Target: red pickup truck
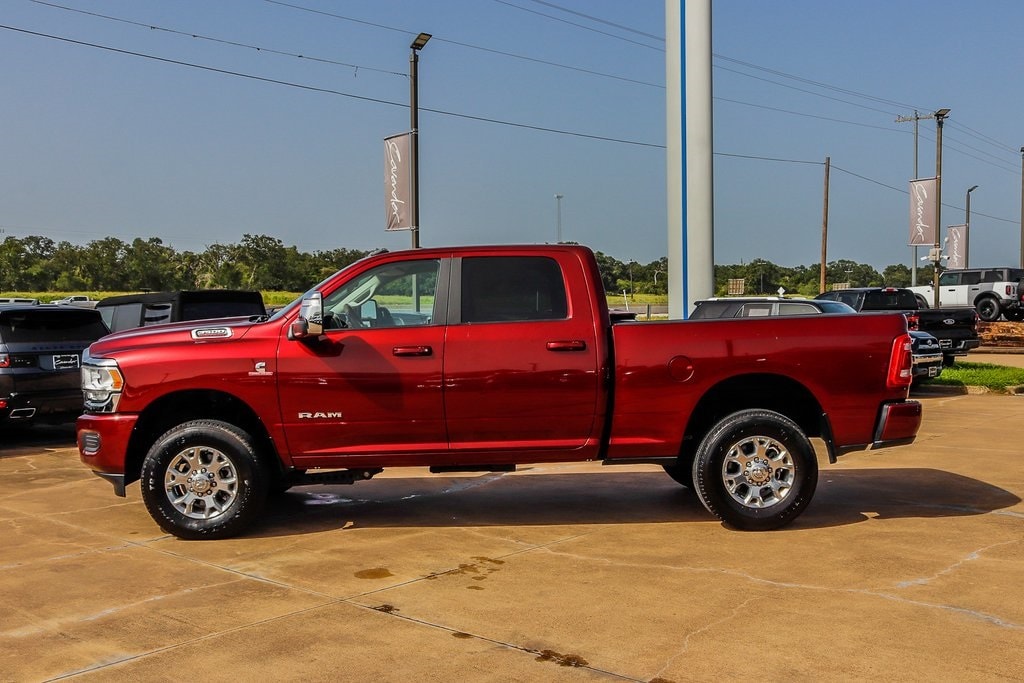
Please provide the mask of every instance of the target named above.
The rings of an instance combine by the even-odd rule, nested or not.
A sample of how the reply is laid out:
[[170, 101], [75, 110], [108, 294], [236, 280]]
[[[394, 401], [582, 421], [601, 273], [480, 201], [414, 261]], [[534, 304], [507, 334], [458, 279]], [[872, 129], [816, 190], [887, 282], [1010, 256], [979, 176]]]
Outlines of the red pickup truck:
[[432, 472], [509, 471], [524, 463], [598, 460], [606, 464], [658, 463], [677, 481], [695, 490], [705, 507], [733, 528], [758, 530], [782, 527], [803, 512], [816, 488], [819, 467], [809, 437], [822, 438], [830, 462], [844, 452], [912, 442], [921, 422], [921, 404], [907, 399], [911, 378], [911, 344], [905, 317], [898, 314], [805, 316], [788, 318], [612, 323], [593, 252], [583, 246], [433, 248], [370, 256], [331, 276], [274, 316], [179, 323], [111, 334], [92, 345], [83, 359], [82, 379], [86, 410], [76, 424], [81, 459], [123, 496], [127, 485], [140, 479], [146, 508], [163, 530], [183, 538], [220, 538], [239, 533], [258, 516], [269, 494], [297, 485], [355, 483], [389, 467], [428, 466]]

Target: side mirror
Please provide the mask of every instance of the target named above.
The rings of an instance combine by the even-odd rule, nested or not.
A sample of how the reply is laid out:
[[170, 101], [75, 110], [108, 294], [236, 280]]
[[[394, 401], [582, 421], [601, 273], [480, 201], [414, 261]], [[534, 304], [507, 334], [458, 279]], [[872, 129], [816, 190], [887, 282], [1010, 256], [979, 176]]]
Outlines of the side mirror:
[[302, 300], [298, 317], [290, 326], [288, 332], [288, 338], [292, 340], [298, 339], [317, 338], [323, 334], [323, 309], [322, 294], [318, 292], [313, 292]]

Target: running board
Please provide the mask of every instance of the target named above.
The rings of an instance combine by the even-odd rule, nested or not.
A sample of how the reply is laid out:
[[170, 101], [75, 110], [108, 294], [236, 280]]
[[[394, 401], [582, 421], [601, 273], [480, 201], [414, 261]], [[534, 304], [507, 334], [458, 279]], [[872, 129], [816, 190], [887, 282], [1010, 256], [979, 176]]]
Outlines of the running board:
[[368, 480], [382, 472], [382, 468], [339, 470], [306, 472], [301, 474], [293, 473], [287, 477], [288, 484], [297, 486], [310, 485], [350, 485], [361, 480]]
[[468, 464], [466, 465], [436, 465], [428, 467], [431, 473], [446, 473], [469, 472], [516, 472], [516, 464], [482, 464], [476, 465]]

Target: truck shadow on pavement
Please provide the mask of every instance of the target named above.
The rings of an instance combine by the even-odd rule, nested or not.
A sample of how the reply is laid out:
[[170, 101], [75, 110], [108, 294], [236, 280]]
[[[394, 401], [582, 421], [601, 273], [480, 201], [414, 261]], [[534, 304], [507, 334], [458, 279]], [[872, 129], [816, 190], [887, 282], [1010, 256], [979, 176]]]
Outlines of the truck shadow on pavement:
[[17, 425], [6, 425], [0, 428], [0, 458], [31, 454], [37, 452], [39, 448], [47, 447], [66, 448], [74, 448], [76, 443], [74, 422], [64, 424], [44, 424], [27, 426]]
[[[700, 522], [720, 524], [702, 507], [695, 493], [671, 481], [667, 475], [657, 472], [596, 473], [524, 475], [490, 474], [466, 477], [384, 478], [349, 486], [304, 486], [271, 498], [262, 518], [246, 536], [274, 537], [350, 528], [389, 528], [594, 525]], [[822, 471], [814, 501], [801, 517], [783, 531], [788, 532], [848, 525], [873, 519], [934, 518], [983, 515], [1014, 506], [1022, 501], [1016, 495], [988, 483], [940, 470], [907, 468]]]

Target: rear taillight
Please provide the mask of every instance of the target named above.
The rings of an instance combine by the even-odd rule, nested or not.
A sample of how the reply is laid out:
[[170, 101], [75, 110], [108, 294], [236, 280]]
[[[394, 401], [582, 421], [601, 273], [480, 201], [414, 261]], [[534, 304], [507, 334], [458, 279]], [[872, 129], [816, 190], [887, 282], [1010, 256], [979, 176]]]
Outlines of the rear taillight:
[[918, 330], [920, 317], [918, 314], [907, 314], [908, 330]]
[[1006, 296], [1012, 296], [1014, 293], [1014, 287], [1011, 285], [1006, 285], [1005, 288], [1005, 292]]
[[6, 368], [10, 367], [10, 356], [7, 354], [0, 354], [0, 368]]
[[912, 360], [912, 340], [909, 334], [905, 334], [894, 339], [889, 364], [887, 379], [887, 386], [891, 389], [901, 389], [909, 387], [913, 379]]

